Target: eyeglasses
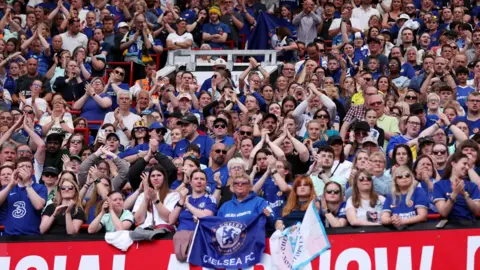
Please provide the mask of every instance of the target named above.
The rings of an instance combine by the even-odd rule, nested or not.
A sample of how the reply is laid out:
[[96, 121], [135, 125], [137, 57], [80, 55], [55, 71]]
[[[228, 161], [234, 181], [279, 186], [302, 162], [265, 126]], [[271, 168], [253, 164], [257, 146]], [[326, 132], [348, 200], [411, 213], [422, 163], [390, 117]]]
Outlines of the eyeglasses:
[[412, 175], [408, 172], [405, 172], [407, 173], [397, 175], [396, 178], [410, 178], [411, 176]]
[[412, 6], [407, 6], [406, 9], [414, 9], [416, 7]]
[[379, 102], [373, 102], [369, 104], [370, 107], [374, 107], [379, 106], [384, 102], [381, 101], [377, 101]]
[[328, 190], [324, 191], [328, 194], [334, 195], [332, 194], [338, 195], [340, 192], [340, 190]]
[[174, 163], [175, 167], [178, 168], [183, 166], [183, 164], [181, 163]]
[[252, 132], [246, 131], [239, 131], [240, 136], [241, 135], [252, 136]]
[[50, 173], [49, 173], [42, 174], [46, 177], [57, 177], [57, 175]]
[[420, 126], [421, 124], [422, 123], [409, 121], [407, 123], [414, 126]]
[[244, 181], [240, 182], [233, 182], [233, 186], [240, 187], [246, 185], [250, 184], [249, 183], [248, 181]]
[[431, 99], [427, 101], [431, 103], [436, 103], [440, 101], [435, 99]]
[[67, 191], [66, 190], [70, 191], [74, 189], [74, 187], [72, 186], [66, 186], [59, 188], [63, 191]]
[[82, 142], [81, 140], [71, 140], [70, 143], [79, 144], [83, 143]]
[[226, 128], [226, 125], [222, 124], [218, 124], [213, 126], [216, 128], [222, 128], [222, 129]]
[[323, 114], [316, 115], [316, 118], [319, 119], [327, 119], [330, 117], [328, 115], [324, 114]]
[[42, 87], [42, 85], [40, 84], [35, 83], [31, 85], [37, 87]]
[[238, 170], [236, 171], [241, 170], [242, 170], [245, 168], [242, 166], [232, 166], [231, 169], [234, 170]]
[[448, 151], [446, 150], [441, 150], [437, 151], [433, 150], [432, 153], [435, 155], [443, 155]]
[[117, 70], [115, 70], [115, 74], [117, 74], [123, 76], [125, 75], [125, 73]]
[[225, 155], [226, 153], [227, 155], [227, 150], [223, 150], [217, 149], [213, 151], [218, 154], [220, 154], [221, 153]]
[[415, 100], [418, 98], [415, 96], [405, 96], [405, 99], [410, 100]]
[[361, 182], [368, 181], [372, 181], [372, 177], [368, 176], [361, 176], [357, 179]]

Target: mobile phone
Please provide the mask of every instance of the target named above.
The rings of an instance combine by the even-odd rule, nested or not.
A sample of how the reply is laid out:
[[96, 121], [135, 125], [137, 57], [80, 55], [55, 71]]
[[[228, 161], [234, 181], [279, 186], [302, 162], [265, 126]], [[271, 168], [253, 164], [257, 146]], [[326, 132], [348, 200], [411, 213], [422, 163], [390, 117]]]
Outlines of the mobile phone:
[[436, 225], [436, 228], [444, 228], [445, 226], [448, 222], [448, 220], [446, 219], [442, 220]]

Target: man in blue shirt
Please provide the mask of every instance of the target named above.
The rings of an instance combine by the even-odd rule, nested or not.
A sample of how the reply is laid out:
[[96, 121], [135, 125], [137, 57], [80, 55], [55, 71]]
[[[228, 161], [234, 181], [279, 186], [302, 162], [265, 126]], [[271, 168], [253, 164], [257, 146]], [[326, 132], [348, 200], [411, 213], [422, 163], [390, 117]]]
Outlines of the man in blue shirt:
[[460, 120], [465, 121], [468, 125], [470, 130], [470, 134], [468, 135], [473, 135], [479, 133], [480, 131], [480, 93], [478, 92], [473, 92], [468, 95], [466, 103], [467, 109], [468, 107], [467, 114], [464, 116], [459, 116], [455, 118], [454, 123], [455, 123]]
[[200, 160], [201, 164], [207, 165], [210, 151], [214, 142], [211, 138], [205, 135], [200, 135], [197, 130], [199, 125], [198, 120], [196, 116], [192, 114], [188, 114], [183, 117], [178, 121], [177, 125], [180, 125], [181, 127], [182, 134], [184, 138], [177, 143], [174, 150], [174, 157], [182, 156], [185, 152], [188, 145], [192, 143], [197, 144], [200, 148], [200, 153], [201, 155]]
[[203, 25], [202, 33], [203, 32], [202, 36], [202, 40], [210, 44], [211, 48], [225, 48], [225, 43], [230, 32], [230, 28], [225, 24], [220, 22], [219, 19], [221, 15], [221, 12], [219, 8], [214, 6], [209, 9], [210, 22]]
[[7, 208], [7, 216], [5, 222], [5, 233], [8, 235], [40, 235], [39, 227], [41, 220], [41, 211], [45, 205], [47, 198], [47, 188], [43, 185], [37, 184], [32, 181], [33, 169], [33, 164], [31, 159], [27, 157], [22, 157], [17, 160], [17, 168], [13, 173], [9, 183], [0, 193], [0, 205], [6, 204]]
[[228, 149], [231, 146], [235, 143], [233, 138], [232, 137], [227, 135], [228, 124], [226, 120], [223, 118], [217, 117], [214, 121], [213, 125], [213, 129], [215, 136], [214, 140], [216, 141], [214, 142], [225, 144]]
[[212, 195], [217, 187], [214, 178], [214, 174], [218, 172], [220, 173], [220, 178], [223, 186], [225, 186], [229, 177], [228, 168], [226, 162], [226, 158], [227, 150], [225, 145], [221, 143], [215, 143], [212, 147], [211, 152], [211, 156], [212, 162], [211, 166], [204, 170], [207, 176], [207, 192]]

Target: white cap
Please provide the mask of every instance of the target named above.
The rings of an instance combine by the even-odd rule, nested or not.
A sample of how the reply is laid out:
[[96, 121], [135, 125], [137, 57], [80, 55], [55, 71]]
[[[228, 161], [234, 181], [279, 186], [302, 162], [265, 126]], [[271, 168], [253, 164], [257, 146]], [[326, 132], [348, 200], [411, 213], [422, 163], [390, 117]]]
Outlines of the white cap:
[[408, 15], [404, 13], [400, 15], [397, 19], [398, 20], [402, 19], [409, 20], [410, 19], [409, 15]]
[[179, 100], [183, 99], [181, 98], [186, 98], [190, 100], [191, 102], [192, 98], [191, 95], [188, 93], [184, 93], [186, 92], [179, 94], [177, 98]]
[[358, 32], [356, 32], [354, 36], [355, 39], [359, 38], [362, 39], [362, 33]]
[[219, 58], [215, 60], [214, 66], [218, 66], [221, 65], [226, 66], [226, 61], [224, 59], [220, 58]]
[[121, 22], [118, 24], [118, 28], [126, 27], [130, 29], [129, 25], [125, 22]]

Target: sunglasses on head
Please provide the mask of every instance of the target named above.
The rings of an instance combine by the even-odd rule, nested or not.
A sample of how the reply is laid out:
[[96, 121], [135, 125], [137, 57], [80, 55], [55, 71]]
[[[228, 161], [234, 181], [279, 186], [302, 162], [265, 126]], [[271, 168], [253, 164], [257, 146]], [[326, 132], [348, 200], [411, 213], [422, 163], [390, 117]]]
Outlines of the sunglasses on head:
[[397, 175], [396, 178], [410, 178], [411, 176], [412, 175], [408, 172], [405, 172], [407, 173]]
[[213, 126], [216, 128], [222, 128], [222, 129], [226, 128], [226, 125], [222, 124], [217, 124]]
[[340, 190], [328, 190], [324, 191], [328, 194], [334, 195], [332, 194], [338, 195], [340, 192]]
[[246, 131], [239, 131], [240, 136], [241, 135], [252, 136], [252, 132]]
[[247, 181], [243, 181], [239, 182], [233, 182], [233, 186], [241, 187], [242, 186], [247, 185], [250, 183]]
[[213, 151], [218, 154], [220, 154], [221, 153], [225, 155], [226, 153], [227, 155], [227, 150], [223, 150], [217, 149]]
[[73, 186], [69, 186], [67, 187], [62, 187], [60, 188], [62, 191], [69, 190], [69, 191], [74, 189], [74, 187]]
[[372, 181], [372, 177], [368, 176], [361, 176], [357, 179], [361, 182], [368, 181]]

